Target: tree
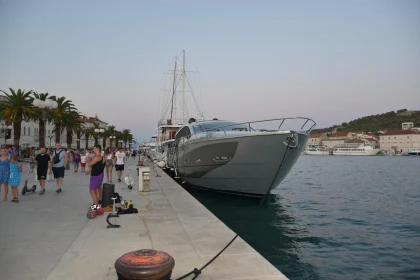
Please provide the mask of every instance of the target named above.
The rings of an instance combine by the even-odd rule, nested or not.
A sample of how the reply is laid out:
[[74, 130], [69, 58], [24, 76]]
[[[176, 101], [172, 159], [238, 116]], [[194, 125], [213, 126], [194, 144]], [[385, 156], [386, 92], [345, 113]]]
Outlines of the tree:
[[[50, 109], [44, 108], [38, 108], [34, 107], [34, 117], [33, 119], [39, 122], [39, 147], [45, 147], [45, 122], [47, 121], [51, 121], [52, 117]], [[49, 93], [38, 93], [34, 92], [33, 94], [35, 98], [42, 101], [46, 101], [48, 99], [53, 99], [53, 96], [49, 96]]]
[[116, 139], [115, 137], [115, 146], [118, 148], [120, 145], [120, 141], [123, 139], [122, 132], [117, 130], [115, 132]]
[[3, 118], [12, 121], [13, 128], [14, 132], [13, 141], [14, 145], [18, 150], [20, 145], [21, 125], [22, 121], [29, 120], [33, 112], [33, 102], [32, 91], [25, 92], [19, 88], [16, 92], [13, 88], [9, 88], [10, 93], [6, 93], [5, 91], [1, 90], [4, 94], [4, 98], [0, 102], [0, 118]]
[[[103, 140], [104, 148], [106, 144], [106, 137], [115, 136], [116, 132], [116, 127], [112, 125], [111, 125], [109, 126], [108, 126], [104, 134], [105, 136]], [[111, 139], [109, 147], [110, 146], [112, 146], [112, 141]]]
[[133, 139], [133, 135], [131, 134], [131, 130], [129, 129], [123, 129], [122, 133], [121, 137], [122, 135], [122, 137], [123, 142], [124, 140], [125, 148], [127, 148], [127, 143], [129, 143], [129, 145], [130, 145]]
[[[69, 148], [70, 150], [73, 140], [73, 132], [79, 132], [82, 127], [82, 123], [80, 120], [80, 116], [78, 112], [74, 111], [67, 113], [66, 114], [65, 118], [63, 118], [62, 129], [66, 129], [66, 134], [67, 148]], [[78, 148], [81, 148], [78, 144]]]
[[91, 135], [90, 132], [91, 131], [89, 127], [84, 126], [84, 128], [82, 130], [86, 140], [85, 141], [85, 150], [88, 150], [89, 146], [88, 148], [88, 142]]
[[99, 135], [100, 137], [99, 133], [95, 132], [95, 129], [101, 129], [100, 125], [98, 124], [100, 123], [95, 122], [90, 128], [90, 134], [94, 137], [95, 141], [95, 145], [98, 145], [99, 141]]
[[72, 112], [77, 111], [73, 104], [71, 100], [66, 100], [65, 97], [61, 97], [57, 98], [55, 96], [51, 99], [57, 102], [57, 108], [51, 110], [53, 117], [53, 118], [55, 125], [54, 132], [55, 130], [55, 137], [56, 143], [60, 143], [61, 139], [61, 135], [63, 123], [67, 122], [66, 121], [66, 117], [72, 118], [72, 116], [68, 113]]

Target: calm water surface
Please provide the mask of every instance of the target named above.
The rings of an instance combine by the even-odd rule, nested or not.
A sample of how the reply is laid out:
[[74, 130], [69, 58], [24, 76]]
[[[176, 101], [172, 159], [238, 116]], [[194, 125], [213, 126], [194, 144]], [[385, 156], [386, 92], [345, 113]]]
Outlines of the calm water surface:
[[257, 200], [197, 190], [189, 188], [190, 192], [220, 219], [252, 246], [290, 279], [420, 279], [420, 158], [386, 156], [368, 157], [311, 156], [302, 156], [282, 184], [273, 193], [264, 206], [260, 207]]

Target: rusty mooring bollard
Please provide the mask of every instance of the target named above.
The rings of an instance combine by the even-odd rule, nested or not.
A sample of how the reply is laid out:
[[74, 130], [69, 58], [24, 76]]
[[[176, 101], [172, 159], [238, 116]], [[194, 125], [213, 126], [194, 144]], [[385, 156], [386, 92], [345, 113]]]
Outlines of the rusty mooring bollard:
[[142, 249], [140, 250], [127, 253], [116, 260], [115, 267], [119, 280], [170, 280], [171, 274], [175, 264], [174, 259], [167, 253], [150, 249]]

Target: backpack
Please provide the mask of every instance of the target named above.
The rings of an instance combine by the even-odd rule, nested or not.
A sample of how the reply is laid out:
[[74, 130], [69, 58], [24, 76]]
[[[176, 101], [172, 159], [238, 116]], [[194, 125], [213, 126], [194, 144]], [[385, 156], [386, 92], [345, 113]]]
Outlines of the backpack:
[[79, 162], [80, 160], [80, 155], [79, 154], [75, 154], [73, 157], [73, 161], [75, 162]]
[[55, 163], [53, 164], [58, 164], [60, 161], [60, 155], [62, 151], [61, 149], [59, 153], [55, 152], [54, 158], [53, 162]]

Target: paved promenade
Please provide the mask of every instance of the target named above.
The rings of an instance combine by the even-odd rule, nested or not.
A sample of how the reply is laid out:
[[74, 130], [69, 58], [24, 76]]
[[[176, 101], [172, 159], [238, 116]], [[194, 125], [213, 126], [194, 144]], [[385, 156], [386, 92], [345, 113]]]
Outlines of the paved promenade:
[[[151, 170], [151, 191], [147, 193], [138, 193], [138, 181], [135, 163], [131, 160], [131, 173], [135, 180], [134, 189], [130, 192], [124, 183], [116, 183], [116, 191], [125, 199], [132, 200], [139, 213], [120, 216], [117, 220], [121, 227], [117, 229], [106, 229], [106, 215], [90, 220], [86, 218], [87, 209], [92, 202], [88, 190], [89, 177], [72, 171], [66, 171], [62, 194], [55, 193], [56, 185], [54, 181], [48, 182], [45, 195], [41, 196], [37, 193], [20, 196], [20, 203], [0, 202], [0, 268], [2, 280], [44, 279], [53, 280], [88, 279], [117, 279], [114, 267], [115, 260], [124, 253], [144, 248], [150, 248], [167, 252], [176, 259], [172, 279], [176, 279], [194, 268], [200, 268], [229, 242], [236, 235], [186, 191], [158, 168]], [[204, 280], [225, 280], [229, 279], [264, 280], [287, 279], [282, 274], [244, 241], [239, 236], [222, 255], [204, 270], [198, 278]], [[29, 165], [24, 165], [21, 183], [23, 185]], [[31, 173], [29, 186], [34, 183], [34, 175]]]

